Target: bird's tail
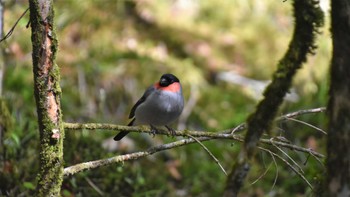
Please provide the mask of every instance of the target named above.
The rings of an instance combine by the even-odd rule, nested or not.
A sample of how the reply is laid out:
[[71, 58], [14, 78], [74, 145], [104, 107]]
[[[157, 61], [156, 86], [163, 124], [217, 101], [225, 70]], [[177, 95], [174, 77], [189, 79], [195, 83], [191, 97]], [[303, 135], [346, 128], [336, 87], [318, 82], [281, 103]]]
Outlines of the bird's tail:
[[[113, 139], [116, 141], [119, 141], [129, 133], [129, 131], [123, 131], [119, 132]], [[133, 119], [132, 120], [127, 126], [133, 126], [133, 124], [135, 120], [135, 118]]]

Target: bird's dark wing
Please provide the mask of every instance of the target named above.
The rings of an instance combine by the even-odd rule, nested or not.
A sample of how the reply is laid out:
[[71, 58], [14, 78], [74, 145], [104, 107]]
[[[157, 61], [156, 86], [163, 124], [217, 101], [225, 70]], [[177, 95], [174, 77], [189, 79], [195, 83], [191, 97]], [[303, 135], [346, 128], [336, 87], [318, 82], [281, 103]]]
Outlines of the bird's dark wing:
[[138, 106], [143, 103], [146, 99], [151, 93], [155, 89], [154, 86], [150, 86], [145, 92], [142, 97], [138, 100], [132, 108], [130, 113], [129, 115], [129, 119], [134, 117], [135, 115], [135, 111]]

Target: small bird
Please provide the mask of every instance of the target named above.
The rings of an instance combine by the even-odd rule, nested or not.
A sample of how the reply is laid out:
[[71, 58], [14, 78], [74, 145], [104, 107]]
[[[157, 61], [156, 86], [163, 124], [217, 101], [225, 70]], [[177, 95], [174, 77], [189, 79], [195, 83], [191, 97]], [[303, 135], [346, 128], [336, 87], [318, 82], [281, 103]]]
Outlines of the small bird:
[[[165, 126], [170, 132], [174, 132], [174, 130], [168, 126], [168, 125], [176, 120], [180, 115], [184, 107], [184, 98], [182, 92], [182, 87], [178, 78], [172, 74], [164, 74], [157, 83], [151, 86], [145, 91], [143, 95], [136, 103], [131, 110], [129, 118], [133, 118], [127, 126], [142, 125], [150, 125], [152, 130], [156, 131], [155, 126]], [[122, 131], [115, 136], [114, 138], [115, 142], [120, 140], [130, 132], [127, 131]]]

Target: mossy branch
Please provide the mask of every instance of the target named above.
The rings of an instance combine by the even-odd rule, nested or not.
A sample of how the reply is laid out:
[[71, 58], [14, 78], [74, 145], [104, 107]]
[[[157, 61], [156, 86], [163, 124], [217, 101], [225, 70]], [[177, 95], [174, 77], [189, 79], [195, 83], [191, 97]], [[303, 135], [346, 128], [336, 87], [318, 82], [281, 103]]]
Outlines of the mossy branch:
[[292, 83], [292, 80], [296, 72], [306, 60], [308, 54], [313, 54], [316, 48], [315, 41], [316, 35], [319, 31], [319, 28], [323, 26], [323, 13], [319, 6], [319, 0], [293, 0], [293, 7], [295, 22], [295, 27], [292, 40], [286, 53], [278, 64], [277, 69], [273, 75], [272, 81], [266, 89], [264, 93], [264, 98], [258, 105], [256, 110], [248, 119], [248, 129], [243, 148], [237, 159], [227, 180], [227, 184], [225, 190], [225, 196], [237, 196], [238, 193], [243, 184], [243, 182], [249, 171], [250, 167], [250, 159], [254, 156], [256, 147], [262, 134], [269, 131], [280, 106]]
[[[64, 175], [66, 176], [81, 172], [82, 171], [96, 168], [114, 163], [121, 163], [125, 161], [131, 160], [135, 160], [158, 152], [174, 148], [198, 142], [207, 141], [215, 139], [224, 139], [233, 140], [239, 142], [244, 142], [243, 137], [237, 135], [229, 134], [217, 133], [213, 135], [212, 133], [208, 132], [197, 132], [185, 131], [187, 132], [176, 131], [176, 135], [178, 134], [182, 136], [186, 134], [189, 135], [202, 133], [200, 136], [205, 136], [207, 135], [212, 137], [200, 137], [196, 138], [197, 140], [192, 138], [179, 140], [174, 142], [153, 147], [145, 151], [141, 151], [133, 153], [122, 155], [117, 156], [105, 159], [98, 160], [85, 162], [64, 168]], [[303, 152], [318, 158], [324, 158], [324, 155], [312, 150], [313, 149], [304, 148], [299, 146], [270, 139], [261, 139], [260, 142], [264, 144], [281, 147], [288, 148], [291, 150], [296, 151]], [[114, 130], [119, 126], [115, 125]]]
[[[162, 151], [198, 142], [192, 138], [189, 139], [184, 139], [170, 143], [153, 147], [147, 150], [113, 157], [94, 161], [85, 162], [68, 167], [64, 169], [64, 174], [65, 176], [74, 174], [85, 170], [92, 169], [114, 163], [119, 163], [130, 160], [134, 160], [143, 157]], [[220, 139], [233, 140], [239, 142], [244, 142], [244, 137], [235, 133], [245, 129], [245, 124], [242, 124], [237, 127], [218, 132], [191, 131], [187, 130], [183, 131], [175, 131], [174, 135], [188, 137], [189, 135], [196, 138], [199, 141], [206, 141], [216, 139]], [[94, 130], [100, 129], [101, 130], [125, 131], [143, 133], [152, 133], [151, 128], [144, 126], [139, 127], [135, 126], [132, 127], [112, 124], [90, 123], [83, 124], [81, 123], [63, 123], [66, 130], [79, 130], [83, 129]], [[273, 146], [283, 147], [295, 151], [303, 152], [318, 158], [324, 158], [324, 155], [310, 149], [302, 147], [281, 141], [278, 141], [273, 139], [261, 139], [260, 143]], [[285, 121], [289, 118], [295, 117], [306, 114], [324, 112], [326, 108], [318, 108], [306, 110], [302, 110], [284, 115], [278, 118], [279, 121]], [[159, 134], [168, 135], [168, 130], [159, 130]]]

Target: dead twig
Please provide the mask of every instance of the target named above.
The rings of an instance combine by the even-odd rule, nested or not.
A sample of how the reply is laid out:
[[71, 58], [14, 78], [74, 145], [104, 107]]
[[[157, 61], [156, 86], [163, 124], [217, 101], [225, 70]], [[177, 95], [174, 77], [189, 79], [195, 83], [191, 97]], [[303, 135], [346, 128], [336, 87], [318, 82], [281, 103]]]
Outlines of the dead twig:
[[304, 180], [304, 181], [313, 191], [313, 188], [309, 181], [308, 181], [302, 173], [300, 173], [300, 171], [293, 167], [293, 165], [289, 163], [289, 162], [279, 155], [273, 152], [272, 151], [261, 147], [257, 147], [258, 149], [268, 152], [278, 158], [282, 161], [292, 170], [303, 180]]
[[294, 162], [296, 161], [292, 158], [284, 151], [276, 145], [275, 146], [274, 142], [272, 138], [270, 140], [273, 146], [279, 150], [281, 152], [289, 159], [296, 165], [303, 175], [304, 173], [304, 172], [301, 167], [296, 163], [298, 162]]
[[193, 139], [199, 144], [200, 144], [205, 151], [210, 155], [219, 166], [226, 176], [227, 176], [227, 173], [223, 167], [220, 163], [218, 159], [213, 155], [207, 147], [196, 138], [188, 134], [189, 137]]
[[264, 177], [269, 170], [272, 165], [272, 163], [270, 163], [268, 167], [266, 169], [256, 180], [251, 183], [251, 185], [255, 184], [257, 182], [263, 177]]
[[17, 20], [10, 30], [9, 31], [4, 37], [0, 39], [0, 43], [10, 37], [15, 29], [15, 28], [19, 22], [25, 15], [29, 10], [29, 8], [27, 8], [24, 12]]
[[97, 185], [92, 182], [88, 177], [85, 177], [85, 179], [88, 183], [100, 196], [104, 196], [104, 193], [99, 189]]
[[319, 131], [325, 135], [327, 135], [327, 133], [323, 130], [315, 126], [303, 121], [296, 119], [292, 118], [288, 118], [286, 119], [290, 120], [303, 124], [308, 126], [318, 131]]
[[274, 182], [271, 188], [271, 191], [273, 189], [277, 181], [279, 171], [278, 170], [278, 166], [274, 156], [271, 152], [270, 154], [272, 158], [276, 168], [276, 172]]

